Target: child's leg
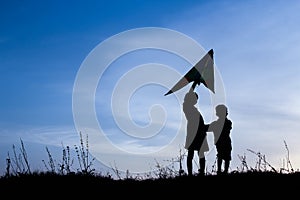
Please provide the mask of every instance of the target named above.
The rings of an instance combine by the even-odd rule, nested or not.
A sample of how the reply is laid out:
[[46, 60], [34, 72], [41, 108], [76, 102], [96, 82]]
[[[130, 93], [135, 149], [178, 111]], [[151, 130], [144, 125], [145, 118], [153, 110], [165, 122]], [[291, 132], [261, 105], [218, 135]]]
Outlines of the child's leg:
[[205, 166], [206, 162], [204, 152], [199, 151], [198, 153], [199, 157], [199, 165], [200, 167], [198, 171], [199, 171], [199, 174], [204, 175], [205, 171]]
[[194, 150], [188, 150], [187, 161], [187, 165], [188, 175], [192, 175], [192, 167], [193, 169], [192, 163], [194, 155]]
[[221, 159], [218, 155], [217, 158], [217, 174], [220, 174], [222, 171], [222, 157]]
[[224, 172], [227, 173], [228, 173], [229, 166], [230, 162], [230, 160], [226, 159], [225, 161]]

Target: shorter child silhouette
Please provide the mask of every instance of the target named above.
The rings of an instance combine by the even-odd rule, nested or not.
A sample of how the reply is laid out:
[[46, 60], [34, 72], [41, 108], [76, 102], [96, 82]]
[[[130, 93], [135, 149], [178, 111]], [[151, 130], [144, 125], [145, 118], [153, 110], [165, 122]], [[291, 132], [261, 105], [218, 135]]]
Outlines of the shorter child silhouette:
[[217, 105], [215, 109], [218, 119], [210, 124], [208, 128], [208, 132], [213, 132], [214, 136], [214, 142], [216, 147], [217, 153], [217, 174], [221, 174], [222, 170], [222, 164], [224, 160], [224, 173], [228, 173], [228, 171], [231, 159], [231, 155], [232, 147], [230, 135], [232, 127], [232, 122], [231, 120], [227, 118], [228, 112], [228, 110], [226, 106], [222, 104], [218, 105]]

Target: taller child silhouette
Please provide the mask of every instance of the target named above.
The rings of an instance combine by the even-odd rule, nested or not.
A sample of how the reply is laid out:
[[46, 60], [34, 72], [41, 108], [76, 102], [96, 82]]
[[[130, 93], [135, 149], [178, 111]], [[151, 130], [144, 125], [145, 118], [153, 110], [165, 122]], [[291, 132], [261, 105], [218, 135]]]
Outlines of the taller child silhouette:
[[195, 83], [193, 85], [187, 94], [185, 95], [183, 105], [183, 111], [187, 120], [187, 123], [185, 147], [188, 151], [187, 160], [187, 165], [188, 175], [193, 175], [193, 165], [194, 151], [198, 151], [199, 161], [199, 165], [200, 167], [198, 171], [200, 175], [204, 175], [205, 169], [205, 162], [206, 162], [204, 153], [209, 150], [209, 148], [206, 137], [207, 126], [204, 123], [203, 117], [200, 112], [195, 106], [198, 100], [198, 94], [194, 91]]

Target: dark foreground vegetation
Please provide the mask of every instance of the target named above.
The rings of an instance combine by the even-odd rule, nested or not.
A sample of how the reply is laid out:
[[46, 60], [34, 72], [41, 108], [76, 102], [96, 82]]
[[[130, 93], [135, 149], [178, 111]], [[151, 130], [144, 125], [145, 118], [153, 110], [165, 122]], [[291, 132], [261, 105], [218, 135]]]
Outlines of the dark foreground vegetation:
[[109, 177], [83, 174], [75, 174], [63, 175], [47, 173], [25, 174], [17, 176], [3, 177], [0, 180], [0, 192], [9, 194], [12, 197], [22, 195], [22, 197], [36, 197], [40, 196], [63, 197], [85, 197], [97, 195], [121, 195], [124, 197], [134, 195], [143, 195], [140, 197], [158, 197], [161, 195], [170, 197], [174, 197], [187, 194], [192, 195], [202, 194], [219, 195], [226, 197], [230, 196], [243, 198], [247, 197], [260, 197], [264, 196], [285, 197], [297, 195], [299, 189], [300, 173], [296, 172], [287, 174], [271, 172], [256, 172], [252, 172], [234, 173], [230, 173], [226, 175], [215, 175], [195, 176], [189, 177], [185, 175], [181, 176], [165, 178], [145, 179], [140, 180], [131, 178], [117, 179], [113, 179]]
[[[297, 198], [300, 184], [300, 172], [293, 169], [288, 156], [287, 157], [288, 168], [282, 169], [278, 171], [267, 162], [264, 155], [254, 152], [258, 157], [258, 165], [254, 167], [247, 166], [246, 158], [241, 156], [242, 168], [238, 170], [234, 170], [227, 174], [217, 174], [213, 172], [208, 173], [202, 176], [188, 176], [180, 169], [176, 169], [173, 167], [160, 168], [158, 164], [158, 170], [152, 176], [134, 177], [128, 174], [123, 177], [119, 174], [118, 170], [114, 169], [116, 176], [114, 177], [110, 174], [105, 175], [96, 173], [93, 167], [93, 158], [90, 158], [87, 142], [85, 144], [80, 136], [80, 145], [74, 147], [78, 161], [78, 168], [74, 171], [71, 167], [74, 160], [70, 158], [70, 147], [63, 147], [62, 154], [62, 160], [58, 163], [55, 162], [48, 148], [45, 149], [48, 153], [48, 159], [43, 161], [47, 170], [39, 172], [31, 170], [24, 144], [21, 139], [21, 146], [18, 151], [13, 145], [13, 157], [8, 152], [6, 172], [0, 179], [0, 190], [3, 194], [7, 194], [9, 198], [21, 197], [23, 198], [38, 197], [39, 199], [48, 198], [73, 198], [102, 197], [108, 195], [107, 198], [124, 197], [146, 198], [153, 197], [157, 198], [164, 197], [180, 197], [185, 198], [188, 196], [203, 199], [203, 195], [207, 197], [237, 197], [241, 199], [247, 199], [254, 198], [261, 199], [262, 195], [267, 198], [272, 197], [282, 197], [286, 199], [290, 197]], [[181, 154], [176, 161], [182, 161], [183, 157]]]

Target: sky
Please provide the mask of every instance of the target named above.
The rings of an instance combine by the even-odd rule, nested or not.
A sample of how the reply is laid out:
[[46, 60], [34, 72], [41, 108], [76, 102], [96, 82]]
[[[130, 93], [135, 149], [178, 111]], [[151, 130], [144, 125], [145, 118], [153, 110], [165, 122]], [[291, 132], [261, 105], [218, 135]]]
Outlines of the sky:
[[[295, 0], [287, 1], [280, 0], [212, 1], [137, 1], [47, 1], [0, 1], [0, 89], [1, 93], [0, 106], [0, 164], [1, 174], [5, 173], [8, 155], [13, 159], [13, 144], [19, 155], [21, 142], [25, 145], [32, 169], [41, 170], [46, 169], [42, 160], [48, 160], [47, 147], [54, 158], [57, 165], [62, 162], [62, 149], [69, 145], [73, 150], [75, 146], [80, 146], [80, 132], [84, 135], [83, 139], [88, 143], [91, 156], [96, 158], [95, 167], [100, 170], [118, 169], [135, 173], [148, 172], [156, 168], [157, 164], [168, 165], [173, 158], [177, 159], [184, 145], [186, 120], [181, 109], [182, 98], [188, 87], [168, 96], [163, 96], [175, 83], [184, 74], [210, 49], [214, 50], [215, 75], [217, 91], [214, 95], [202, 85], [196, 88], [200, 98], [197, 105], [207, 124], [215, 119], [214, 110], [215, 103], [226, 103], [233, 126], [231, 134], [233, 149], [230, 170], [240, 170], [242, 166], [241, 155], [245, 157], [249, 167], [255, 168], [259, 159], [258, 153], [265, 156], [267, 162], [277, 169], [284, 168], [300, 169], [300, 137], [298, 133], [300, 129], [300, 105], [299, 101], [300, 75], [300, 26], [300, 2]], [[208, 141], [211, 149], [207, 154], [207, 170], [211, 171], [215, 161], [215, 153], [212, 134], [208, 133]], [[76, 151], [72, 153], [76, 163]]]

